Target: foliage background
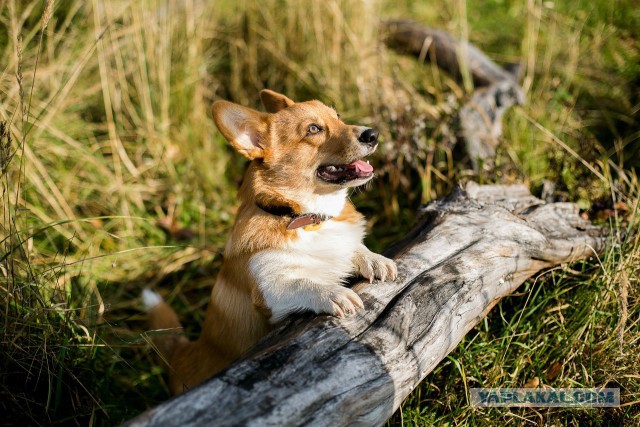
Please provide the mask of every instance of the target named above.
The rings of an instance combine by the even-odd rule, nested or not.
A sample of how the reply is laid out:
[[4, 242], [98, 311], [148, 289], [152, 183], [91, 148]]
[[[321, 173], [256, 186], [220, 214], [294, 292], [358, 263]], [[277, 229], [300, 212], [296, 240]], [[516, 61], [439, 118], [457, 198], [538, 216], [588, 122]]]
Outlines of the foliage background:
[[[345, 120], [377, 127], [384, 141], [373, 163], [379, 176], [371, 187], [352, 196], [368, 218], [371, 234], [366, 243], [378, 251], [408, 230], [418, 206], [448, 193], [460, 180], [527, 184], [537, 195], [549, 182], [555, 184], [554, 198], [578, 203], [589, 217], [611, 228], [616, 244], [604, 257], [543, 273], [499, 304], [427, 378], [390, 420], [389, 425], [628, 425], [640, 422], [638, 268], [640, 264], [637, 235], [640, 152], [640, 10], [635, 0], [589, 1], [488, 0], [483, 2], [415, 0], [282, 0], [246, 1], [0, 0], [0, 120], [7, 123], [0, 136], [0, 320], [3, 325], [0, 352], [0, 410], [6, 423], [116, 425], [167, 398], [167, 382], [146, 336], [138, 294], [145, 285], [158, 288], [179, 312], [190, 334], [196, 335], [235, 209], [235, 193], [245, 164], [226, 144], [210, 120], [209, 105], [221, 97], [259, 109], [258, 91], [268, 86], [298, 100], [317, 98], [338, 108]], [[449, 139], [454, 113], [470, 91], [436, 68], [386, 50], [379, 38], [378, 19], [410, 17], [473, 42], [499, 63], [522, 63], [522, 83], [528, 102], [507, 115], [495, 174], [475, 177], [463, 155], [453, 151]], [[613, 409], [471, 409], [467, 404], [467, 388], [533, 385], [567, 387], [621, 387], [623, 407]]]

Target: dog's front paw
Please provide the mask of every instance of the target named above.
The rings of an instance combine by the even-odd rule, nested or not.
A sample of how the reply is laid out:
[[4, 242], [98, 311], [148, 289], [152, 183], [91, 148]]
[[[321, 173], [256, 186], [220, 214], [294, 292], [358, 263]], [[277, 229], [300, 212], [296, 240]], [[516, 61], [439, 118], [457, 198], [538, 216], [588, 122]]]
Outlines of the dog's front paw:
[[381, 255], [372, 252], [365, 248], [366, 251], [361, 251], [357, 252], [353, 262], [358, 272], [365, 278], [371, 282], [375, 279], [380, 279], [381, 281], [390, 280], [394, 280], [397, 276], [397, 267], [394, 261]]
[[329, 314], [341, 318], [348, 316], [356, 312], [357, 308], [364, 308], [364, 305], [360, 297], [352, 290], [339, 285], [335, 285], [326, 290], [318, 302], [317, 307], [313, 310], [318, 314]]

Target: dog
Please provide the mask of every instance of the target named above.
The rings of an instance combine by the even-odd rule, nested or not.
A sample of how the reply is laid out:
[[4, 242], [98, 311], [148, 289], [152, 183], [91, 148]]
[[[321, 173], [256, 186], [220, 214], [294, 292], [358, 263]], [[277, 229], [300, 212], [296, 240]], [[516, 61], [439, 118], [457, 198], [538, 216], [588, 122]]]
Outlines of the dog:
[[370, 281], [396, 279], [397, 269], [394, 261], [371, 251], [363, 244], [365, 220], [348, 199], [348, 189], [366, 184], [374, 175], [372, 166], [363, 159], [377, 150], [378, 133], [372, 128], [345, 124], [335, 110], [316, 100], [296, 103], [284, 95], [265, 89], [260, 94], [266, 114], [225, 100], [213, 103], [213, 117], [218, 129], [235, 150], [251, 161], [239, 191], [240, 208], [224, 251], [224, 261], [213, 288], [201, 334], [197, 341], [189, 341], [183, 333], [177, 315], [157, 293], [147, 289], [142, 291], [151, 329], [164, 331], [153, 340], [170, 369], [170, 389], [175, 395], [193, 387], [228, 366], [290, 314], [306, 311], [344, 318], [364, 308], [361, 298], [344, 284], [348, 277], [358, 274]]

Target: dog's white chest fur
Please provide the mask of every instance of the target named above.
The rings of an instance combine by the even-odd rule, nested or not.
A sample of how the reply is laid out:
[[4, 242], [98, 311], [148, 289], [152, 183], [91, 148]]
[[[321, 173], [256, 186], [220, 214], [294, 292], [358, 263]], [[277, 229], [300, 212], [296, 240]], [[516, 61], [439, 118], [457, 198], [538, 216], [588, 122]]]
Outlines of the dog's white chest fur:
[[281, 248], [262, 251], [252, 256], [249, 263], [249, 268], [257, 283], [266, 304], [272, 312], [272, 321], [277, 322], [293, 312], [310, 309], [318, 295], [310, 290], [321, 292], [323, 287], [334, 287], [342, 283], [354, 270], [353, 258], [356, 251], [361, 245], [364, 235], [365, 224], [330, 220], [323, 223], [321, 227], [314, 231], [308, 231], [303, 228], [298, 229], [298, 238]]

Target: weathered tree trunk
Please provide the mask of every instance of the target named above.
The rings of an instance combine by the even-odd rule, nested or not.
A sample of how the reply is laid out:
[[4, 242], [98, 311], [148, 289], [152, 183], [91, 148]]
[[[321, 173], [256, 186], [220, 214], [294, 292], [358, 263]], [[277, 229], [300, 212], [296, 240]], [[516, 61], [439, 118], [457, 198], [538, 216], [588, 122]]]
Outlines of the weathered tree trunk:
[[382, 26], [385, 35], [385, 41], [388, 46], [400, 52], [412, 54], [422, 60], [428, 60], [446, 71], [459, 81], [462, 77], [462, 70], [466, 68], [475, 85], [475, 89], [470, 98], [461, 108], [458, 116], [460, 136], [464, 143], [475, 171], [493, 169], [496, 151], [502, 132], [502, 118], [505, 112], [514, 105], [524, 104], [524, 95], [517, 81], [517, 69], [513, 73], [496, 64], [475, 46], [465, 41], [456, 39], [447, 32], [427, 27], [419, 23], [407, 20], [385, 21]]
[[510, 72], [499, 66], [489, 58], [480, 50], [472, 44], [455, 38], [450, 34], [444, 31], [432, 28], [411, 20], [391, 20], [382, 22], [382, 27], [385, 37], [385, 43], [390, 47], [402, 53], [412, 54], [422, 61], [430, 61], [446, 71], [458, 80], [462, 79], [463, 69], [466, 68], [477, 87], [484, 87], [507, 80], [515, 81], [516, 77]]
[[580, 218], [577, 206], [565, 203], [546, 204], [533, 196], [523, 186], [479, 186], [470, 182], [466, 188], [427, 206], [423, 211], [418, 224], [406, 237], [387, 251], [398, 263], [399, 277], [393, 282], [356, 285], [366, 307], [355, 316], [342, 320], [326, 316], [297, 320], [269, 336], [250, 354], [202, 385], [147, 412], [129, 423], [136, 426], [174, 425], [179, 426], [215, 425], [220, 426], [277, 426], [312, 425], [325, 426], [380, 425], [391, 416], [405, 398], [486, 314], [500, 299], [513, 291], [525, 280], [544, 268], [589, 257], [605, 247], [606, 239], [601, 229]]

